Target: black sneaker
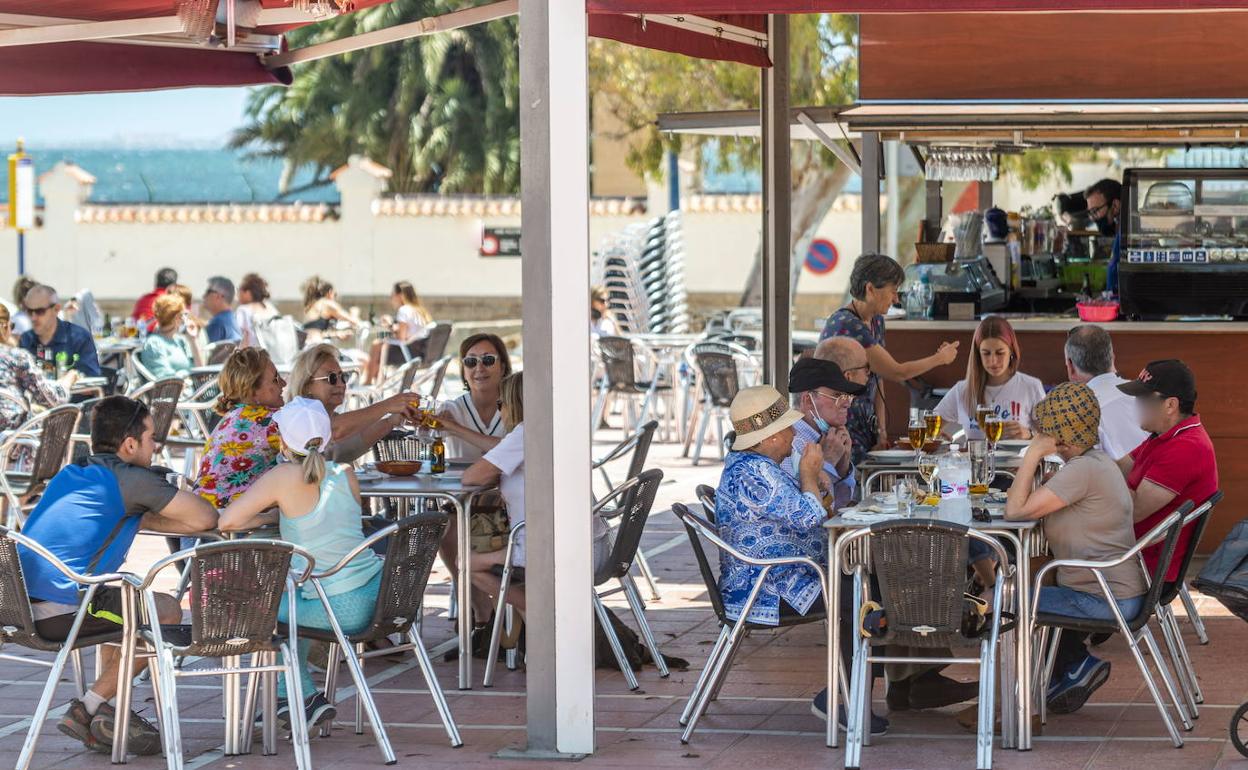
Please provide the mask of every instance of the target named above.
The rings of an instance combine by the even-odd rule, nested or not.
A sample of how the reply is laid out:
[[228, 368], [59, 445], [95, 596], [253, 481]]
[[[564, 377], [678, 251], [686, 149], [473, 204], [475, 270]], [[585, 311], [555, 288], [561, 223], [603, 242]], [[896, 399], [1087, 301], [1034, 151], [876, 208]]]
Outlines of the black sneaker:
[[[305, 715], [309, 737], [313, 735], [318, 727], [327, 721], [335, 718], [337, 713], [334, 705], [329, 702], [324, 694], [320, 692], [316, 692], [305, 701]], [[292, 729], [289, 706], [283, 698], [280, 702], [277, 714], [279, 727], [286, 733], [291, 733]]]
[[90, 750], [105, 754], [111, 753], [111, 740], [108, 744], [103, 743], [93, 735], [90, 728], [93, 718], [87, 711], [83, 703], [75, 697], [70, 702], [65, 713], [58, 722], [57, 727], [61, 732], [79, 741]]
[[1070, 714], [1080, 709], [1095, 691], [1106, 682], [1110, 675], [1111, 665], [1109, 661], [1104, 661], [1090, 655], [1063, 675], [1056, 675], [1046, 694], [1048, 710], [1055, 714]]
[[[826, 722], [828, 718], [827, 713], [827, 689], [825, 688], [818, 693], [812, 701], [811, 710], [816, 717]], [[889, 721], [885, 718], [877, 715], [872, 712], [870, 722], [870, 733], [877, 736], [886, 734], [889, 726]], [[838, 710], [838, 726], [842, 731], [846, 730], [847, 722], [847, 716], [845, 707]]]
[[[127, 744], [129, 753], [140, 756], [149, 756], [159, 754], [162, 749], [160, 732], [155, 726], [131, 710], [128, 727]], [[114, 732], [115, 707], [106, 703], [100, 706], [90, 723], [90, 733], [111, 752]]]

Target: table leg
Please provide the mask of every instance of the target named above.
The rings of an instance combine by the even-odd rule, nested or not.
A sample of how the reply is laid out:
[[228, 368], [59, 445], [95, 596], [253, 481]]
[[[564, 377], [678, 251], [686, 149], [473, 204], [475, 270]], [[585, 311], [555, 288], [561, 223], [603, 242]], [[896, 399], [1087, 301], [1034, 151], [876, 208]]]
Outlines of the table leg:
[[471, 497], [462, 502], [453, 498], [452, 502], [455, 508], [458, 526], [457, 560], [458, 566], [459, 652], [458, 665], [459, 689], [472, 689], [472, 666], [471, 631], [473, 623], [471, 607], [471, 568], [470, 525]]
[[1017, 749], [1025, 752], [1031, 749], [1032, 730], [1031, 717], [1033, 706], [1031, 689], [1032, 685], [1032, 667], [1031, 630], [1028, 623], [1032, 593], [1030, 582], [1030, 563], [1033, 538], [1033, 529], [1023, 529], [1018, 537], [1020, 542], [1017, 575], [1017, 613], [1016, 631], [1018, 646], [1018, 657], [1017, 666], [1018, 676], [1019, 720]]
[[[1003, 636], [1000, 641], [998, 669], [1000, 701], [1002, 748], [1014, 748], [1016, 744], [1019, 703], [1018, 681], [1019, 677], [1019, 662], [1017, 658], [1019, 628], [1016, 623], [1015, 630]], [[1013, 599], [1018, 593], [1018, 569], [1014, 569], [1014, 575], [1007, 576], [1004, 588], [1003, 608], [1017, 607]], [[1017, 538], [1007, 533], [993, 533], [1013, 543], [1016, 553], [1021, 553], [1021, 543]]]
[[825, 746], [832, 748], [838, 747], [838, 723], [841, 664], [839, 652], [840, 639], [839, 618], [840, 596], [840, 561], [836, 543], [839, 530], [829, 528], [828, 535], [829, 568], [827, 574], [828, 583], [826, 615], [828, 668], [827, 720], [825, 726]]

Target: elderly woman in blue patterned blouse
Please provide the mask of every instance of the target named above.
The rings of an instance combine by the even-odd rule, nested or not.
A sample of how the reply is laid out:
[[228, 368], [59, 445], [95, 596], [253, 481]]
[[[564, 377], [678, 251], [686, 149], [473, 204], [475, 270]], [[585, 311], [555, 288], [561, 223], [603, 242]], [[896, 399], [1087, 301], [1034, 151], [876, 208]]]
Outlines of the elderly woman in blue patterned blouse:
[[[827, 541], [823, 525], [828, 516], [821, 503], [820, 475], [823, 469], [823, 454], [819, 441], [807, 442], [797, 463], [796, 479], [781, 465], [792, 452], [795, 425], [803, 418], [774, 387], [764, 385], [741, 390], [731, 404], [730, 415], [736, 435], [717, 489], [715, 513], [720, 536], [735, 549], [753, 558], [806, 557], [821, 565], [827, 565]], [[809, 567], [796, 565], [772, 568], [746, 617], [750, 622], [770, 626], [779, 626], [784, 619], [824, 612], [819, 575]], [[762, 570], [725, 554], [721, 560], [719, 586], [728, 617], [739, 619]], [[826, 690], [817, 697], [812, 707], [816, 714], [826, 719]], [[887, 721], [873, 715], [871, 733], [880, 734], [887, 728]]]

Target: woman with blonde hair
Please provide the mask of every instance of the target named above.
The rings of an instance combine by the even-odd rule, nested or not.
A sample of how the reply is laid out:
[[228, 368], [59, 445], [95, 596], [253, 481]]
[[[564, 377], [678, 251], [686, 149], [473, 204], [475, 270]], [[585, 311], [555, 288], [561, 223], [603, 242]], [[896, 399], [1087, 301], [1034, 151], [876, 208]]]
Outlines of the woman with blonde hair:
[[304, 313], [303, 328], [308, 334], [308, 344], [316, 344], [329, 336], [339, 336], [334, 332], [338, 321], [344, 322], [354, 330], [360, 326], [361, 322], [346, 311], [336, 299], [336, 292], [332, 284], [319, 276], [314, 275], [302, 284], [304, 303]]
[[8, 308], [0, 303], [0, 390], [14, 398], [0, 398], [0, 429], [7, 430], [18, 427], [28, 419], [30, 414], [27, 404], [35, 404], [48, 408], [67, 403], [69, 399], [69, 390], [79, 375], [78, 371], [72, 368], [59, 380], [52, 380], [45, 376], [34, 356], [28, 351], [18, 346], [12, 334], [13, 326]]
[[370, 350], [366, 384], [375, 383], [381, 368], [383, 349], [387, 351], [386, 364], [401, 364], [405, 361], [398, 346], [409, 345], [413, 347], [411, 353], [413, 357], [422, 356], [424, 352], [423, 343], [416, 345], [411, 344], [426, 339], [429, 333], [429, 326], [433, 323], [431, 315], [421, 302], [412, 283], [400, 280], [393, 285], [390, 302], [395, 314], [390, 324], [391, 338], [375, 340]]
[[[349, 465], [327, 460], [323, 453], [330, 441], [331, 419], [321, 401], [296, 396], [273, 416], [280, 429], [280, 446], [286, 461], [266, 473], [220, 514], [221, 531], [248, 530], [277, 520], [281, 539], [306, 549], [318, 564], [328, 568], [344, 558], [363, 541], [359, 482]], [[364, 548], [341, 571], [320, 581], [334, 617], [345, 634], [359, 633], [371, 623], [381, 580], [381, 559], [372, 551]], [[334, 706], [316, 689], [307, 667], [311, 640], [299, 638], [297, 656], [309, 732], [336, 714]], [[305, 585], [296, 596], [296, 617], [302, 627], [328, 630], [333, 626], [314, 588]], [[278, 681], [279, 721], [289, 730], [289, 714], [283, 682]], [[279, 616], [283, 622], [290, 617], [289, 597], [283, 596]]]
[[172, 377], [186, 378], [192, 367], [203, 362], [196, 342], [180, 332], [184, 322], [188, 316], [187, 309], [180, 295], [175, 293], [166, 293], [156, 299], [153, 306], [156, 329], [148, 335], [139, 354], [140, 363], [157, 379]]
[[1016, 334], [1007, 320], [999, 316], [988, 315], [980, 322], [973, 336], [966, 377], [951, 388], [935, 409], [951, 434], [958, 425], [965, 429], [968, 437], [978, 439], [984, 437], [977, 420], [977, 410], [982, 407], [989, 409], [993, 415], [1004, 421], [1003, 439], [1026, 439], [1031, 437], [1030, 425], [1032, 408], [1046, 396], [1040, 379], [1020, 372], [1021, 350]]
[[420, 399], [419, 394], [402, 392], [358, 410], [339, 412], [345, 400], [351, 372], [344, 371], [339, 360], [339, 351], [333, 345], [322, 343], [305, 349], [296, 357], [287, 386], [287, 400], [299, 397], [312, 398], [320, 402], [330, 416], [332, 427], [331, 443], [325, 449], [327, 456], [338, 462], [350, 462], [360, 457], [379, 441], [410, 418], [415, 422], [414, 403]]
[[265, 472], [277, 464], [280, 447], [277, 424], [273, 420], [274, 413], [282, 407], [284, 382], [266, 351], [258, 348], [239, 348], [228, 357], [218, 378], [220, 393], [214, 409], [221, 418], [206, 442], [193, 490], [219, 509], [223, 509]]

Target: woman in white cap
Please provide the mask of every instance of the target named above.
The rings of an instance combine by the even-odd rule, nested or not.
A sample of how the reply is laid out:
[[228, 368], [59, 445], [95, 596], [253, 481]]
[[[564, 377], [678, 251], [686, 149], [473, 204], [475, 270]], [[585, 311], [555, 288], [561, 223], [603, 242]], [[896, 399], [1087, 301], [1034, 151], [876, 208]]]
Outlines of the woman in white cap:
[[[734, 548], [751, 557], [764, 559], [802, 557], [827, 565], [827, 540], [823, 525], [828, 516], [821, 503], [820, 475], [823, 468], [823, 454], [819, 441], [807, 443], [798, 462], [796, 479], [781, 465], [792, 452], [794, 425], [803, 419], [802, 413], [789, 407], [786, 399], [772, 386], [764, 385], [741, 389], [730, 405], [730, 418], [736, 434], [717, 489], [715, 513], [720, 536]], [[824, 611], [819, 574], [805, 566], [783, 566], [771, 568], [746, 619], [759, 625], [778, 626], [783, 618]], [[762, 570], [725, 554], [721, 559], [719, 587], [728, 617], [739, 618]], [[817, 696], [812, 709], [826, 720], [826, 690]], [[887, 721], [873, 715], [871, 733], [880, 735], [887, 728]]]
[[[363, 540], [359, 484], [349, 465], [326, 461], [320, 450], [328, 444], [331, 432], [330, 418], [321, 401], [296, 396], [273, 416], [281, 435], [283, 456], [288, 460], [263, 475], [221, 512], [219, 526], [222, 531], [247, 530], [275, 522], [271, 508], [281, 511], [276, 518], [282, 539], [308, 550], [320, 565], [334, 565]], [[372, 620], [381, 578], [381, 559], [372, 551], [366, 548], [338, 573], [321, 581], [332, 609], [345, 634], [362, 631]], [[333, 706], [315, 686], [308, 671], [309, 640], [300, 638], [298, 645], [299, 666], [309, 730], [337, 714]], [[297, 617], [301, 626], [325, 629], [331, 628], [323, 606], [311, 586], [306, 587], [298, 595]], [[279, 721], [285, 729], [289, 722], [283, 683], [279, 678]], [[284, 621], [288, 616], [287, 599], [284, 595], [279, 616]]]

